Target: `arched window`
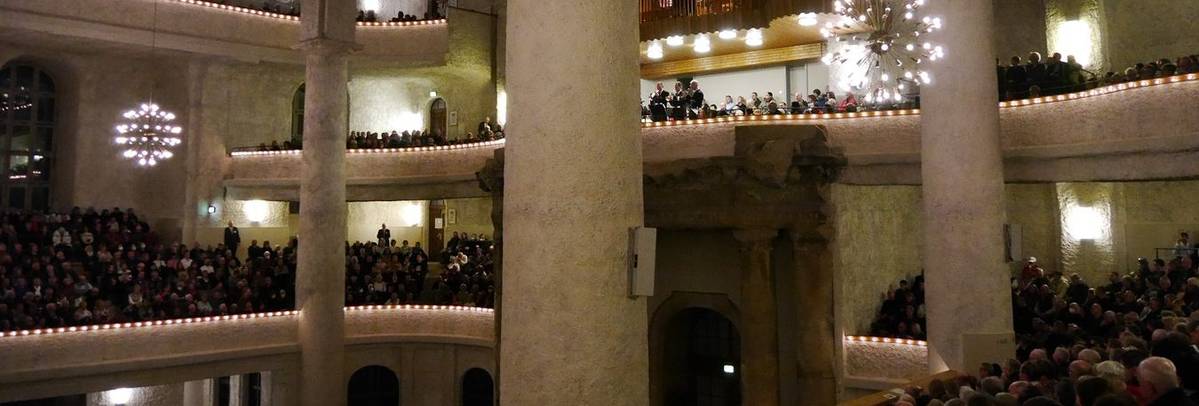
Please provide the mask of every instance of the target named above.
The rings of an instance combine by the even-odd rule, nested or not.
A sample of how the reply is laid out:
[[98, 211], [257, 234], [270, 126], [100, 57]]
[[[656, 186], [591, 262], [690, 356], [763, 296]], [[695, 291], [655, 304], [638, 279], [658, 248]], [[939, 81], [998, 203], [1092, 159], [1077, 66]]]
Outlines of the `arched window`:
[[0, 206], [7, 208], [43, 210], [50, 206], [50, 171], [53, 160], [52, 145], [55, 128], [55, 86], [52, 78], [37, 66], [23, 62], [13, 62], [0, 67], [0, 122], [0, 147], [3, 151], [3, 174], [0, 178]]
[[494, 406], [494, 382], [490, 374], [486, 370], [479, 368], [474, 368], [469, 370], [464, 374], [462, 382], [462, 406]]
[[447, 104], [443, 98], [437, 98], [430, 104], [430, 130], [432, 134], [444, 136], [448, 139], [449, 135], [447, 131], [448, 127]]
[[670, 322], [667, 333], [665, 369], [667, 390], [665, 405], [741, 405], [740, 380], [740, 370], [741, 365], [739, 333], [733, 323], [718, 312], [709, 309], [691, 308], [678, 313]]
[[302, 142], [304, 122], [305, 96], [305, 85], [301, 84], [296, 91], [293, 97], [292, 110], [292, 127], [290, 139], [293, 145]]
[[347, 391], [348, 406], [396, 406], [400, 404], [400, 383], [394, 372], [386, 367], [374, 365], [364, 367], [354, 372], [350, 379]]

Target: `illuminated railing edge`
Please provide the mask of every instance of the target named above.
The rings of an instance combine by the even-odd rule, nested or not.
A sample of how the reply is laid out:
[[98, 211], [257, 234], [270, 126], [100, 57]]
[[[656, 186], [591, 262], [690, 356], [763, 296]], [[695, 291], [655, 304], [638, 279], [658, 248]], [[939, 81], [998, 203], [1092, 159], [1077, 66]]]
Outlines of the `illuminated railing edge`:
[[875, 343], [896, 344], [921, 347], [927, 347], [927, 342], [922, 340], [907, 339], [886, 337], [864, 336], [845, 336], [845, 342], [850, 343]]
[[[243, 7], [222, 4], [199, 0], [172, 0], [180, 3], [196, 5], [211, 8], [225, 10], [252, 15], [289, 21], [300, 21], [299, 16], [289, 15]], [[364, 27], [404, 27], [434, 25], [446, 24], [447, 20], [443, 19], [411, 21], [391, 22], [357, 22], [357, 26]]]
[[[429, 152], [442, 151], [464, 150], [485, 148], [498, 146], [504, 144], [506, 139], [502, 139], [492, 141], [439, 146], [396, 148], [375, 148], [347, 149], [347, 154], [375, 154]], [[266, 156], [289, 155], [301, 155], [303, 150], [257, 151], [236, 151], [229, 153], [233, 157]]]
[[[191, 324], [286, 317], [299, 315], [299, 310], [285, 311], [231, 315], [198, 317], [177, 319], [91, 325], [0, 332], [0, 337], [40, 336], [51, 334], [142, 328]], [[477, 307], [440, 305], [367, 305], [345, 307], [346, 313], [353, 312], [388, 310], [404, 311], [423, 310], [477, 313], [494, 313], [494, 309]]]
[[[804, 121], [813, 120], [890, 117], [920, 115], [920, 109], [899, 109], [861, 112], [800, 114], [734, 116], [654, 122], [642, 122], [642, 129], [649, 128], [714, 124], [736, 122]], [[1134, 81], [1110, 85], [1090, 90], [1059, 95], [999, 102], [999, 108], [1006, 109], [1084, 99], [1134, 89], [1199, 80], [1199, 74], [1192, 73], [1160, 78]]]

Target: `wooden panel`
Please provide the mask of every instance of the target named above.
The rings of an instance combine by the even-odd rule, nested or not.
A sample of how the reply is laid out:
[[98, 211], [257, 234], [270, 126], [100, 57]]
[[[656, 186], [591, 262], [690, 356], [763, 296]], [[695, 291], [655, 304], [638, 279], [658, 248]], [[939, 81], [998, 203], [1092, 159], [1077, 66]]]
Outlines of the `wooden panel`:
[[824, 50], [824, 43], [815, 43], [779, 48], [758, 50], [735, 54], [713, 56], [686, 60], [645, 64], [641, 65], [641, 77], [645, 79], [657, 79], [677, 76], [687, 74], [708, 73], [767, 65], [773, 65], [802, 60], [816, 59], [822, 57]]

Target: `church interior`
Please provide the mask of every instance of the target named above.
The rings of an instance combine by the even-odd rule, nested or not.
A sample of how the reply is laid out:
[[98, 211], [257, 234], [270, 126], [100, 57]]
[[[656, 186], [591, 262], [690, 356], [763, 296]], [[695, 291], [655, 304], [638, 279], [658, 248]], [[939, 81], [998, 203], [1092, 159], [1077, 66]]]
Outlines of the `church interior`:
[[1199, 0], [0, 0], [0, 406], [531, 406], [535, 405], [888, 406], [1185, 406], [1199, 403], [1199, 203]]

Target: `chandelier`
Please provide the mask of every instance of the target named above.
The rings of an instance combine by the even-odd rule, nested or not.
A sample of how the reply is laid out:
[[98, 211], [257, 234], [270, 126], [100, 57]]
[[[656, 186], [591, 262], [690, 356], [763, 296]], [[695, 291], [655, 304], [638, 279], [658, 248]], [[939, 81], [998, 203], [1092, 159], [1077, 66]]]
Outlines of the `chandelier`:
[[25, 110], [32, 107], [31, 97], [25, 87], [19, 87], [14, 94], [6, 91], [0, 92], [0, 112], [10, 111]]
[[154, 166], [160, 161], [171, 158], [174, 154], [169, 150], [182, 142], [178, 135], [182, 133], [182, 128], [172, 124], [175, 114], [160, 109], [158, 105], [150, 103], [141, 104], [140, 110], [131, 110], [124, 113], [123, 117], [129, 121], [117, 125], [116, 130], [118, 134], [115, 139], [116, 143], [126, 148], [122, 155], [126, 158], [135, 160], [139, 166]]
[[943, 58], [944, 54], [942, 47], [927, 40], [926, 35], [941, 28], [941, 18], [917, 15], [926, 0], [834, 0], [834, 10], [840, 16], [838, 21], [828, 23], [820, 30], [824, 37], [846, 43], [840, 51], [823, 56], [822, 61], [828, 65], [839, 65], [843, 68], [837, 84], [844, 91], [865, 91], [865, 103], [901, 102], [905, 91], [917, 91], [919, 86], [930, 84], [933, 78], [921, 68], [921, 64]]

